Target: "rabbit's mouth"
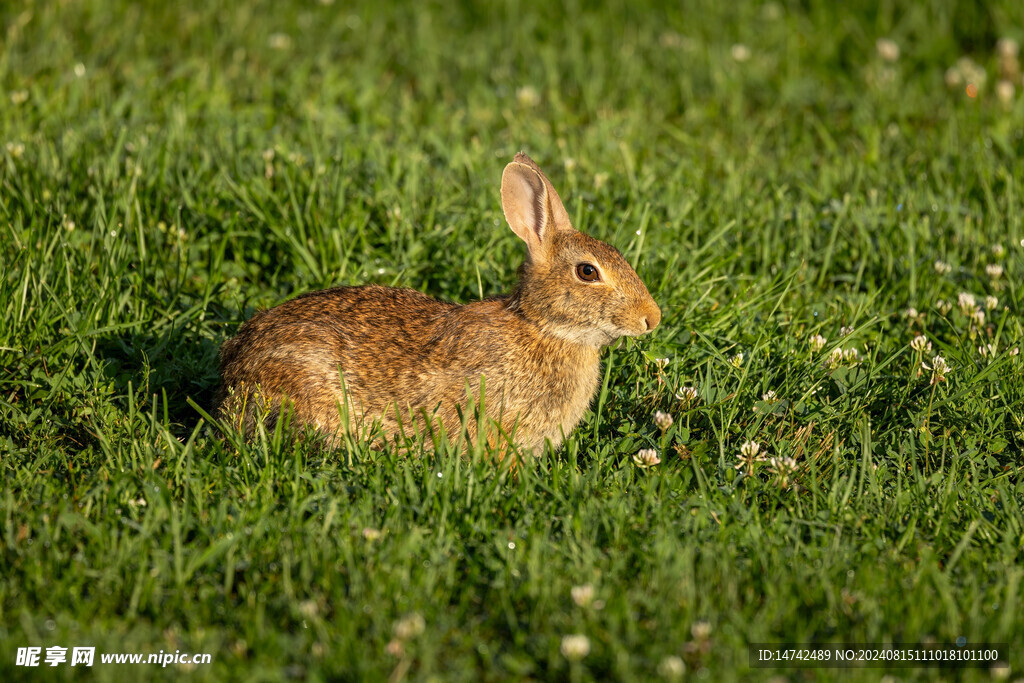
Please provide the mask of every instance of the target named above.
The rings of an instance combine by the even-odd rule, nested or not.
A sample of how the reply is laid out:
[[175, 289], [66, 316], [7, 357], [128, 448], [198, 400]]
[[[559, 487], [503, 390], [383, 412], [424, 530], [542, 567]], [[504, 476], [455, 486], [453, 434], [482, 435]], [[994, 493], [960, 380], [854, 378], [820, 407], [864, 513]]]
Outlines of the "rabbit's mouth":
[[648, 330], [629, 330], [625, 328], [618, 328], [613, 332], [608, 335], [612, 338], [606, 345], [614, 342], [623, 337], [637, 337], [642, 336], [648, 333]]
[[[578, 341], [598, 347], [605, 347], [613, 344], [623, 337], [640, 337], [652, 331], [653, 327], [649, 318], [643, 318], [640, 325], [629, 327], [622, 325], [615, 321], [607, 321], [603, 324], [597, 325], [591, 328], [582, 330], [577, 329], [572, 332], [572, 336]], [[653, 325], [657, 325], [656, 320]]]
[[599, 328], [598, 332], [604, 337], [599, 346], [608, 346], [613, 344], [624, 337], [637, 337], [646, 334], [647, 330], [641, 331], [635, 331], [617, 326], [613, 328]]

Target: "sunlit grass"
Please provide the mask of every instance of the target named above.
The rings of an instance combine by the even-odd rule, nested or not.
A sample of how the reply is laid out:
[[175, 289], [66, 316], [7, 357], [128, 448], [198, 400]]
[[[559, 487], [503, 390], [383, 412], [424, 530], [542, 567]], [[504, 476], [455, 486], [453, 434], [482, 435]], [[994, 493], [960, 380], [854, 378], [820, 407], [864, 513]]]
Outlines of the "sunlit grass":
[[[0, 529], [0, 671], [10, 669], [17, 646], [94, 644], [103, 651], [211, 651], [215, 664], [190, 673], [208, 680], [250, 677], [507, 679], [667, 678], [704, 671], [710, 680], [761, 679], [747, 664], [746, 643], [781, 641], [1007, 642], [1015, 670], [1022, 639], [1024, 382], [1021, 278], [1024, 273], [1024, 105], [1016, 45], [1024, 28], [1019, 2], [993, 3], [981, 12], [937, 0], [899, 8], [817, 2], [539, 8], [527, 4], [135, 3], [89, 1], [4, 4], [0, 56]], [[523, 250], [502, 219], [498, 196], [501, 169], [522, 148], [548, 172], [578, 227], [617, 246], [643, 277], [664, 312], [656, 334], [607, 352], [594, 409], [558, 452], [514, 471], [485, 454], [420, 443], [382, 452], [359, 440], [335, 450], [273, 430], [246, 442], [204, 419], [217, 384], [217, 349], [251, 313], [317, 287], [368, 282], [411, 287], [460, 303], [509, 290]], [[122, 680], [126, 668], [96, 666], [98, 678]], [[881, 670], [842, 677], [874, 681]]]

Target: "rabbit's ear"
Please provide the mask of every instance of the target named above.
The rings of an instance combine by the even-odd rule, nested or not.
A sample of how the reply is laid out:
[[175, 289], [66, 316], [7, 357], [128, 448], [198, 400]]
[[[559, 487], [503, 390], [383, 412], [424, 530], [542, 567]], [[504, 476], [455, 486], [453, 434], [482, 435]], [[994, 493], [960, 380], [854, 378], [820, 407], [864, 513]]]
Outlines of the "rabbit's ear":
[[520, 152], [513, 162], [507, 165], [503, 173], [501, 187], [502, 206], [507, 221], [512, 229], [527, 245], [530, 258], [536, 260], [542, 258], [544, 251], [540, 248], [546, 241], [551, 231], [556, 230], [573, 229], [560, 198], [550, 182], [531, 159]]
[[557, 192], [547, 177], [535, 162], [523, 152], [519, 152], [514, 158], [514, 162], [526, 165], [537, 173], [543, 182], [547, 191], [548, 208], [550, 212], [549, 217], [550, 222], [559, 230], [573, 230], [569, 216]]

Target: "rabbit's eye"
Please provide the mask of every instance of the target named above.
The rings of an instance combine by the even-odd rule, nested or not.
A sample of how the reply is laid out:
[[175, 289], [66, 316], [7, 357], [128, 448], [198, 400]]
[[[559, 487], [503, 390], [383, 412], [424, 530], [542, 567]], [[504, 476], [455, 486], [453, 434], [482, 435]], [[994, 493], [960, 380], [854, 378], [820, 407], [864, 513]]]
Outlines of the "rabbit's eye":
[[588, 263], [581, 263], [576, 268], [577, 277], [586, 282], [596, 282], [599, 278], [599, 273], [596, 267]]

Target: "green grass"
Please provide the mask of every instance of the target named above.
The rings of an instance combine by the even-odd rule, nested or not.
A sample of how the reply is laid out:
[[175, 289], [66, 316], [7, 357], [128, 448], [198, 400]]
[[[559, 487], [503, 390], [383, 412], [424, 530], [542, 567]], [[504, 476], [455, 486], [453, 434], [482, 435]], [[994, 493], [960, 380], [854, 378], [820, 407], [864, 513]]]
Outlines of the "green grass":
[[[125, 2], [5, 2], [0, 13], [0, 448], [0, 670], [11, 674], [17, 647], [91, 644], [106, 652], [209, 651], [214, 663], [192, 670], [194, 679], [651, 679], [673, 655], [685, 660], [687, 679], [733, 680], [799, 673], [749, 669], [746, 643], [779, 641], [1007, 642], [1014, 679], [1024, 668], [1024, 534], [1022, 325], [1024, 258], [1024, 83], [1005, 105], [996, 95], [998, 37], [1024, 38], [1024, 6], [1017, 2], [779, 3], [569, 4], [542, 12], [529, 3]], [[510, 289], [524, 249], [504, 224], [497, 196], [501, 169], [522, 148], [547, 170], [579, 228], [618, 246], [646, 280], [665, 317], [654, 335], [605, 353], [603, 393], [563, 449], [512, 475], [480, 455], [375, 452], [362, 444], [331, 453], [268, 433], [248, 445], [221, 438], [202, 418], [217, 385], [217, 349], [251, 313], [315, 288], [363, 281], [408, 286], [461, 303]], [[766, 461], [745, 477], [733, 467], [746, 440], [796, 464], [786, 483]], [[945, 84], [946, 70], [967, 54], [989, 74], [975, 99]], [[960, 292], [999, 299], [979, 327], [956, 305]], [[163, 677], [156, 668], [95, 665], [95, 678]], [[559, 651], [563, 635], [586, 634], [590, 655], [572, 664]], [[875, 680], [883, 671], [821, 669], [811, 679]], [[921, 365], [938, 352], [951, 366], [946, 381], [932, 385]], [[902, 48], [897, 62], [882, 60], [875, 41], [888, 36]], [[631, 456], [653, 446], [662, 464], [640, 470]], [[852, 347], [860, 360], [825, 367], [832, 350]], [[590, 606], [575, 605], [570, 589], [589, 583], [596, 593]], [[938, 670], [892, 671], [902, 679], [939, 680]], [[682, 386], [697, 387], [699, 398], [686, 406], [673, 397]], [[651, 422], [656, 409], [676, 419], [664, 435]], [[908, 345], [920, 333], [934, 346], [922, 356]], [[989, 680], [983, 668], [963, 679]]]

